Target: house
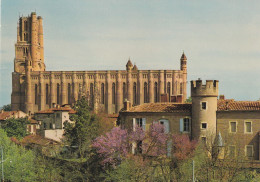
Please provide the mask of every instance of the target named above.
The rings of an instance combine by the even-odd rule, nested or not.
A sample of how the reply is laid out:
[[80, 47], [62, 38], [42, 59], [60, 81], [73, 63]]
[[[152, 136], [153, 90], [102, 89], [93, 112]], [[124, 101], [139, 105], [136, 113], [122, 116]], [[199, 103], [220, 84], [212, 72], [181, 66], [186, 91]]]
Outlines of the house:
[[35, 120], [40, 121], [40, 129], [39, 134], [44, 137], [60, 142], [63, 136], [64, 132], [64, 123], [67, 122], [71, 122], [70, 117], [69, 119], [70, 114], [74, 114], [77, 112], [68, 106], [64, 106], [54, 105], [53, 108], [37, 112], [34, 115]]
[[216, 135], [221, 135], [224, 141], [229, 141], [223, 144], [227, 145], [229, 151], [234, 155], [239, 152], [242, 152], [249, 160], [260, 160], [260, 134], [260, 101], [237, 101], [230, 99], [226, 99], [222, 96], [218, 99], [218, 80], [207, 80], [205, 85], [200, 79], [195, 81], [191, 81], [191, 91], [192, 103], [183, 104], [171, 103], [148, 103], [132, 107], [129, 102], [125, 102], [124, 108], [119, 114], [119, 122], [122, 127], [130, 129], [137, 125], [144, 128], [149, 128], [149, 125], [154, 122], [159, 122], [165, 125], [165, 130], [174, 133], [180, 133], [189, 135], [193, 139], [199, 140], [207, 144], [212, 143]]

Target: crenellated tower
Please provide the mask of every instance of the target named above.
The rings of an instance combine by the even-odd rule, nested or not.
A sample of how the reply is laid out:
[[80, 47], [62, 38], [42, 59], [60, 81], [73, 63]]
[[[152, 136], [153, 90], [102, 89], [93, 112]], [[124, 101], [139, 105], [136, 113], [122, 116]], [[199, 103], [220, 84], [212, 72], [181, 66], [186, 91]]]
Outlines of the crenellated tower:
[[201, 139], [205, 141], [211, 140], [215, 137], [216, 131], [216, 114], [217, 108], [218, 86], [218, 80], [206, 80], [206, 84], [203, 84], [201, 79], [195, 81], [191, 81], [191, 86], [192, 108], [192, 134], [193, 138], [197, 139]]

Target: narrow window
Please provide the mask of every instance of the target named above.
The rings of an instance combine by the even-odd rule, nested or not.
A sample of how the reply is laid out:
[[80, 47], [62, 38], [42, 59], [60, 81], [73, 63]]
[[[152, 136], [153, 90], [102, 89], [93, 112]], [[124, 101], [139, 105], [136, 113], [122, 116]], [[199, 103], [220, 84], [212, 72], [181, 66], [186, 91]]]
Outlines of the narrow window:
[[168, 100], [170, 103], [171, 99], [170, 101], [171, 91], [170, 93], [171, 85], [169, 81], [167, 84], [167, 88]]
[[246, 155], [248, 158], [252, 158], [253, 156], [253, 145], [246, 145]]
[[247, 133], [251, 133], [252, 131], [252, 123], [250, 122], [245, 122], [245, 132]]
[[149, 102], [148, 99], [148, 85], [146, 81], [144, 84], [144, 103], [148, 103]]
[[112, 86], [112, 104], [115, 104], [116, 96], [116, 92], [115, 89], [116, 91], [115, 87], [115, 83], [113, 83]]
[[233, 158], [234, 156], [235, 158], [236, 152], [236, 147], [232, 145], [230, 146], [229, 147], [229, 152], [228, 150], [229, 157]]
[[68, 83], [68, 104], [71, 104], [71, 85], [72, 84]]
[[127, 89], [126, 91], [127, 87], [126, 89], [126, 84], [127, 83], [123, 82], [123, 102], [124, 102], [126, 98], [127, 100]]
[[206, 137], [201, 137], [201, 140], [202, 144], [206, 146], [207, 141]]
[[154, 102], [158, 102], [158, 86], [157, 82], [155, 82], [154, 89]]
[[207, 102], [201, 102], [201, 108], [202, 110], [206, 110], [207, 108]]
[[183, 83], [180, 83], [180, 94], [183, 94]]
[[43, 125], [44, 123], [44, 129], [46, 129], [47, 125], [44, 121]]
[[49, 128], [52, 129], [53, 129], [52, 123], [49, 123]]
[[207, 129], [207, 123], [202, 123], [201, 126], [202, 129]]
[[137, 87], [136, 82], [134, 82], [133, 89], [133, 101], [134, 105], [137, 105]]
[[60, 86], [61, 85], [57, 84], [57, 104], [60, 104]]
[[101, 86], [101, 103], [104, 104], [105, 104], [105, 92], [104, 83], [102, 83]]
[[185, 132], [189, 132], [189, 118], [184, 118], [184, 120], [183, 125], [184, 123], [183, 130]]
[[37, 99], [38, 95], [38, 91], [37, 93], [38, 89], [37, 87], [38, 87], [36, 83], [35, 85], [35, 104], [39, 103], [38, 102]]
[[46, 85], [46, 94], [45, 99], [47, 105], [49, 102], [49, 87], [47, 83]]
[[237, 123], [235, 122], [230, 122], [230, 131], [231, 133], [235, 133], [237, 129]]
[[94, 104], [94, 85], [92, 82], [90, 85], [90, 100], [91, 104]]

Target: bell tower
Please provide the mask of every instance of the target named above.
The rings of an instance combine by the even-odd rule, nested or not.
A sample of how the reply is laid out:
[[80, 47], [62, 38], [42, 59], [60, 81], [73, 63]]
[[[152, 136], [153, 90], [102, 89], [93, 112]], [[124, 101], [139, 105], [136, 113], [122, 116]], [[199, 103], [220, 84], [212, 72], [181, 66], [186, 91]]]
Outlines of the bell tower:
[[31, 89], [31, 72], [38, 71], [45, 71], [44, 56], [43, 30], [42, 19], [40, 16], [37, 17], [35, 12], [32, 12], [30, 16], [24, 17], [25, 16], [20, 17], [17, 26], [17, 41], [15, 45], [15, 49], [14, 70], [12, 74], [12, 87], [11, 104], [12, 110], [22, 110], [27, 112], [29, 111], [33, 111], [32, 107], [31, 94], [32, 90]]
[[24, 17], [20, 17], [19, 20], [17, 27], [17, 42], [15, 45], [15, 53], [14, 68], [14, 72], [25, 74], [26, 67], [29, 54], [30, 53], [32, 61], [32, 71], [45, 71], [44, 56], [43, 30], [42, 19], [40, 16], [36, 17], [36, 13], [32, 12], [30, 16]]

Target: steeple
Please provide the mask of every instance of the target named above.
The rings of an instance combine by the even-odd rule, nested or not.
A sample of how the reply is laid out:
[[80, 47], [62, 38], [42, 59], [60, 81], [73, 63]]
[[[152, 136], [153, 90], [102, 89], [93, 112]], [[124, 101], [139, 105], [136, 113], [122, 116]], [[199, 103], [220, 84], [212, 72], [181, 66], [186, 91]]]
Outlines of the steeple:
[[180, 59], [180, 69], [184, 71], [184, 73], [187, 73], [187, 59], [185, 54], [183, 50], [183, 53]]
[[126, 70], [128, 71], [133, 69], [133, 65], [130, 59], [130, 57], [126, 65]]

